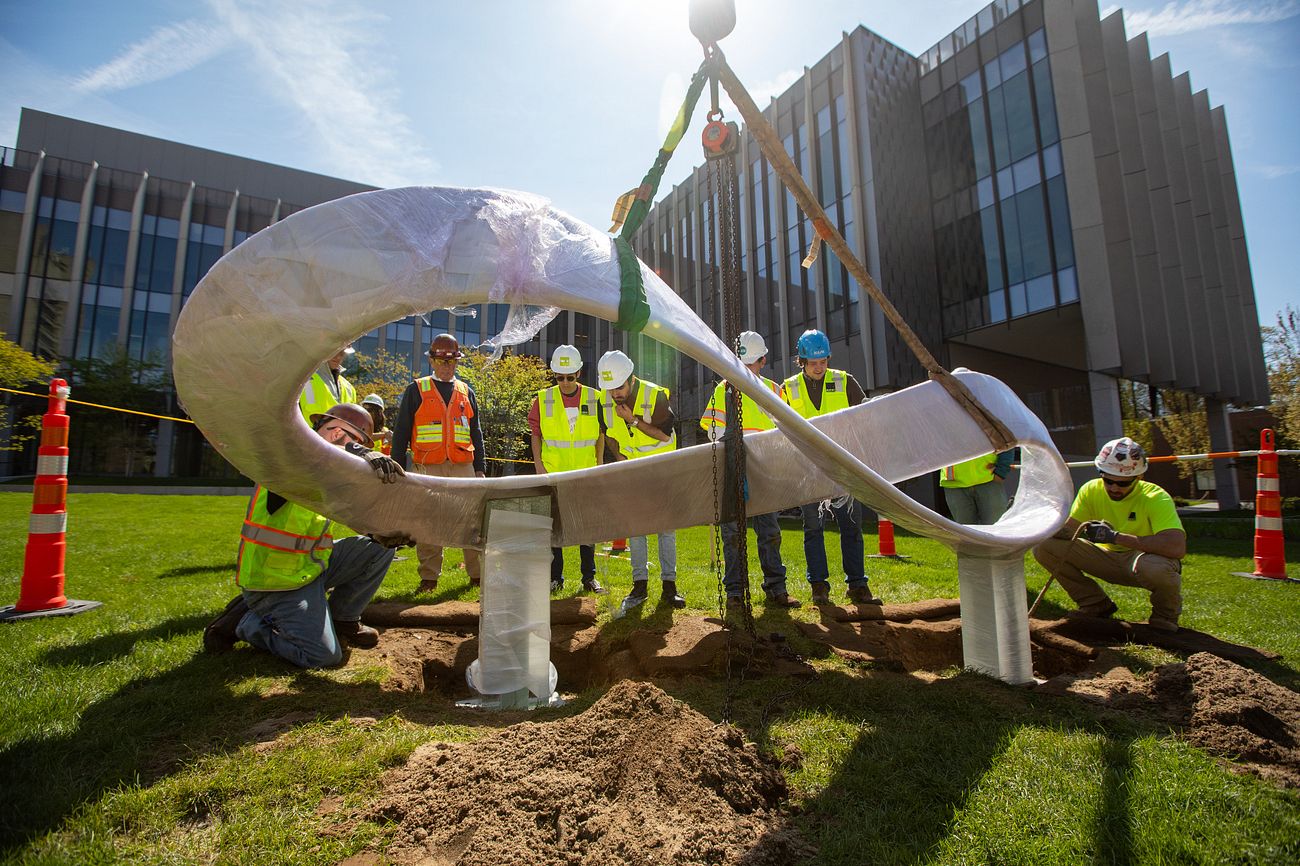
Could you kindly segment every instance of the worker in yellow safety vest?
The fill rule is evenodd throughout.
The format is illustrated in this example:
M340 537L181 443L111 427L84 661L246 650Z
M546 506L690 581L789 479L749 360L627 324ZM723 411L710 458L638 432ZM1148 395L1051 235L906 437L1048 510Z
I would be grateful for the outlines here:
M601 409L607 440L616 446L615 460L641 459L676 449L675 416L669 402L669 389L635 377L633 361L621 351L613 350L600 357L597 369L599 383L604 392ZM676 587L676 531L657 533L659 560L662 584L661 603L680 609L686 607L686 601ZM622 603L620 611L625 612L643 603L648 596L648 537L640 536L629 539L633 584L632 590Z
M527 415L534 468L538 475L589 468L600 464L605 447L604 425L599 406L600 396L596 390L580 383L583 361L580 351L572 345L560 345L553 353L549 366L556 380L556 385L538 391ZM607 591L596 578L595 551L594 544L579 545L581 582L584 591L605 595ZM552 547L551 592L558 592L563 588L564 548Z
M404 467L417 474L444 477L485 477L485 459L477 400L473 388L455 375L459 360L464 356L454 335L444 333L433 337L428 354L433 374L413 381L403 393L393 431L392 455ZM443 562L443 547L435 545L417 544L416 549L419 561L420 593L437 589ZM482 554L477 550L467 547L463 552L470 585L481 583Z
M342 375L345 369L342 365L346 357L356 352L349 343L340 349L316 369L300 393L299 400L299 407L304 419L310 424L313 416L327 411L335 405L342 403L356 403L357 395L355 387Z
M807 330L797 340L796 351L801 371L783 382L783 395L787 403L802 416L809 419L863 403L866 395L854 376L844 371L829 368L831 345L826 335L819 330ZM841 504L831 503L830 510L840 528L840 545L849 601L859 604L881 604L872 594L865 573L861 504L850 498ZM804 547L813 604L825 604L830 602L829 568L824 547L824 522L821 502L801 506L804 532Z
M330 520L259 485L251 498L242 529L235 578L241 591L203 632L205 652L227 652L241 639L305 669L337 665L343 658L341 644L372 648L379 640L378 631L362 624L359 618L385 577L397 547L411 542L407 537L374 535L334 539ZM321 439L366 460L382 482L392 483L405 473L392 459L372 450L372 423L368 412L357 404L343 403L314 416L311 424Z
M940 482L952 519L959 523L971 525L990 525L997 522L1007 508L1008 500L1003 483L1010 471L1015 450L1008 450L1000 454L992 453L940 469Z
M749 520L755 531L767 605L782 608L797 608L801 603L788 595L786 584L786 570L780 554L781 534L777 513L752 515ZM742 530L737 521L724 522L720 527L724 558L724 586L727 607L732 608L743 607L746 588L739 548L739 537ZM752 331L744 331L737 337L736 355L768 390L779 396L780 386L760 374L767 359L768 348L762 336ZM716 387L699 423L713 442L735 429L727 417L728 397L728 384L724 379ZM744 435L775 429L775 424L751 397L742 393L740 426Z

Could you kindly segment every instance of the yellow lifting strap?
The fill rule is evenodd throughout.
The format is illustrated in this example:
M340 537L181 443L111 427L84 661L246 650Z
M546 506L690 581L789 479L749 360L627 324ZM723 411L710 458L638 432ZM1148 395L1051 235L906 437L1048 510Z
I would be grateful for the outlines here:
M712 45L711 50L712 74L716 75L735 104L751 133L773 169L814 225L817 239L824 240L847 269L880 308L933 380L939 382L979 425L997 452L1015 447L1015 439L1008 428L979 402L965 385L939 364L892 304L838 231L803 180L776 133L727 63L720 49ZM804 266L809 268L818 251L816 241Z

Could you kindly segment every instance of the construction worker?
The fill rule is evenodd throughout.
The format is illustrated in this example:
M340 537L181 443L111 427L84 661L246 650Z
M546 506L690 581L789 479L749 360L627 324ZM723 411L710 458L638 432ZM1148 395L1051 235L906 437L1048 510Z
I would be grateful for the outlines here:
M796 609L801 603L788 595L786 584L786 570L780 555L781 533L777 513L753 515L749 520L755 532L767 606ZM729 608L743 606L746 586L739 551L739 537L742 531L737 520L722 523L720 530L723 544L726 603ZM780 386L760 374L767 358L768 349L762 336L751 330L738 335L736 351L740 360L775 395L780 395ZM727 416L728 401L726 380L717 385L700 422L711 441L716 441L733 428ZM741 433L747 434L776 428L775 423L748 395L741 394Z
M1111 617L1118 609L1093 577L1115 584L1140 587L1150 590L1152 609L1148 624L1161 631L1177 631L1181 607L1181 562L1186 554L1186 535L1172 499L1160 486L1141 480L1148 467L1143 448L1131 438L1123 437L1105 443L1094 461L1100 477L1085 483L1078 491L1065 526L1055 536L1036 547L1032 553L1076 602L1080 616Z
M401 536L357 536L334 540L331 535L332 521L259 485L251 498L241 534L236 579L241 592L203 632L204 651L216 653L228 651L241 639L303 668L333 667L343 659L340 644L371 648L378 643L378 631L360 623L360 616L386 576L395 548L411 541ZM382 482L394 482L404 473L394 461L374 451L370 414L358 405L344 402L312 417L312 426L322 439L368 461Z
M865 402L865 393L854 377L843 370L829 369L831 347L827 336L819 330L806 330L797 340L796 351L801 372L784 381L782 391L786 402L806 419L821 416ZM859 604L881 604L872 594L865 574L861 504L850 498L841 503L832 501L829 508L840 528L840 545L849 601ZM830 600L829 568L824 547L824 521L821 502L801 506L807 573L814 604L827 604Z
M1003 483L1010 471L1015 450L1008 450L1000 454L992 453L940 469L940 485L953 520L966 525L990 525L997 522L1007 509L1008 500Z
M392 431L387 428L385 415L386 405L382 397L376 393L368 394L360 403L371 415L375 430L374 439L377 450L386 455L391 455L392 437Z
M537 475L595 467L600 464L605 447L604 425L597 391L579 383L583 362L577 347L562 344L553 353L549 366L557 384L538 391L528 413L533 462ZM607 595L607 590L595 579L595 544L579 545L582 587L584 591ZM552 547L551 592L558 592L563 588L563 548Z
M299 406L305 420L310 424L313 416L327 411L330 407L342 403L357 403L356 388L342 375L345 369L342 365L345 358L356 353L350 344L346 344L316 369L301 392L299 398Z
M433 374L413 381L403 393L394 427L392 453L403 466L418 474L442 477L485 477L485 459L477 400L472 387L455 375L459 360L464 356L455 337L445 333L433 337L428 353ZM436 590L442 569L443 547L418 543L416 549L419 561L420 593ZM466 547L462 553L471 586L481 583L481 552Z
M616 460L639 459L676 450L675 416L669 403L670 394L668 389L634 376L634 363L620 350L605 352L598 362L598 380L604 392L601 408L607 436L617 447ZM676 587L676 535L674 530L657 534L662 586L661 602L679 609L686 607L686 601ZM633 584L632 590L619 609L624 612L643 603L648 595L648 537L641 536L629 539Z

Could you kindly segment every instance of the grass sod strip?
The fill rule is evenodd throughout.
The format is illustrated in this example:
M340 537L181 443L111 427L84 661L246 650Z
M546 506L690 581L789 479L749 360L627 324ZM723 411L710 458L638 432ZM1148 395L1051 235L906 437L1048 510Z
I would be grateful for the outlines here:
M0 853L7 861L41 863L160 862L331 863L381 842L386 828L345 818L376 793L381 773L424 741L471 739L524 717L466 714L439 696L385 692L382 667L352 665L333 671L301 672L249 650L215 658L199 652L201 628L231 598L235 543L245 503L240 497L181 497L75 494L69 497L68 592L106 604L84 616L31 621L0 628ZM1163 730L1077 702L1005 687L967 672L917 678L860 669L833 660L817 662L822 677L803 687L780 680L742 683L737 692L736 721L750 738L788 759L784 768L803 812L798 822L823 863L933 862L1295 862L1300 856L1300 797L1236 774ZM1193 538L1185 570L1185 624L1230 640L1277 651L1285 657L1260 672L1294 689L1300 681L1300 594L1291 586L1232 578L1230 571L1251 570L1248 543ZM940 545L899 532L907 562L868 560L873 589L891 602L956 595L954 556ZM717 589L709 564L709 532L698 528L679 532L679 585L696 613L716 610ZM0 592L8 603L17 596L25 532L0 536ZM723 686L713 681L683 680L664 687L710 717L719 717ZM598 559L598 577L611 588L601 620L630 588L630 567L626 557ZM807 601L800 529L788 523L783 548L793 594ZM417 579L412 551L386 580L379 599L414 600ZM443 585L431 599L476 599L449 550ZM0 494L0 520L25 528L30 494ZM1116 586L1112 593L1124 618L1145 619L1147 593ZM592 689L561 710L528 716L540 720L583 711L602 693ZM785 620L758 608L759 629L790 631L796 649L807 648ZM1157 650L1134 650L1131 665L1138 673L1171 659ZM1055 585L1040 608L1047 617L1074 607ZM577 549L566 554L566 593L578 591ZM1031 559L1026 567L1031 595L1047 577ZM828 557L836 575L839 538L828 531ZM621 621L605 625L614 635L633 626ZM1287 559L1300 561L1300 545L1290 544ZM751 544L754 587L760 570ZM806 607L792 617L814 622Z

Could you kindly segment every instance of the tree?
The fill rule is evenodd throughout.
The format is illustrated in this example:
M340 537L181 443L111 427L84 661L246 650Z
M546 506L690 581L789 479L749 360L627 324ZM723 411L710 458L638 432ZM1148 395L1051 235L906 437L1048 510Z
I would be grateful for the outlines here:
M106 356L71 360L67 364L75 395L80 399L113 407L166 415L169 378L165 364L157 356L142 360L132 357L125 348L119 347ZM77 444L73 454L80 465L97 473L132 475L148 471L156 449L157 421L144 416L90 407L80 407L73 429Z
M1291 445L1300 444L1300 312L1288 304L1285 309L1277 314L1277 325L1262 327L1271 399L1271 408L1278 421L1279 438L1285 438Z
M484 356L471 354L459 364L457 374L473 387L476 394L487 457L509 460L527 459L530 453L527 415L537 391L550 385L550 377L546 366L540 358L508 352L495 362L489 362ZM489 463L489 474L500 474L500 464Z
M45 391L45 387L37 388L36 384L46 385L54 375L55 368L53 364L33 355L8 339L0 331L0 387L18 390L36 390ZM0 440L0 451L21 451L35 436L41 425L40 413L30 415L19 421L13 408L9 408L5 435ZM5 402L9 404L11 395L5 393Z
M1174 454L1206 453L1210 451L1209 433L1203 397L1179 391L1161 389L1160 393L1161 413L1153 421L1163 434ZM1175 465L1180 476L1185 479L1193 478L1196 470L1212 468L1213 462L1209 460L1177 461Z
M378 348L373 354L359 352L354 356L355 372L349 372L347 377L356 387L359 400L372 393L378 394L385 402L387 419L390 425L395 417L400 398L413 379L408 362L403 357Z

